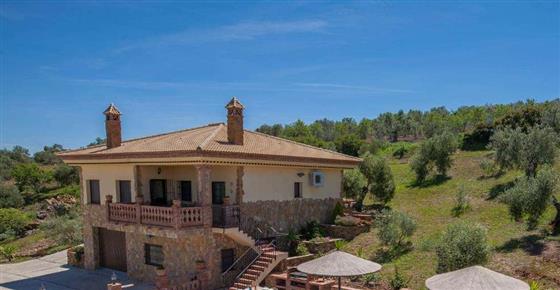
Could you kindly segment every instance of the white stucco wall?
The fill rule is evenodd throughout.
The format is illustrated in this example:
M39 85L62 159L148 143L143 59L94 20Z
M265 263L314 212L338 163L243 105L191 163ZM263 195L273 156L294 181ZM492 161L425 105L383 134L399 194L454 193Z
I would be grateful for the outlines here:
M319 199L326 198L336 198L340 197L342 173L340 169L318 169L325 175L324 186L315 187L311 184L310 173L317 170L306 168L278 167L265 166L245 166L245 171L243 179L244 195L243 200L248 202L260 200L294 200L294 182L302 182L302 197ZM82 165L83 187L83 202L88 203L88 184L87 180L96 179L100 181L101 204L105 203L105 195L113 195L113 201L118 202L117 191L117 180L131 180L132 202L136 198L136 185L134 164L90 164ZM173 194L177 192L177 181L184 180L190 180L192 185L193 201L197 200L198 189L196 168L192 166L141 166L141 187L145 200L149 200L149 179L167 179L168 200L173 199ZM226 191L232 201L236 201L236 166L211 166L211 181L225 181ZM305 173L299 178L298 173ZM162 169L158 175L158 168Z
M134 193L136 185L134 179L134 166L127 164L119 164L101 165L89 164L81 166L82 170L83 183L82 184L82 202L89 203L88 188L88 180L99 180L100 190L101 204L105 204L105 195L113 195L113 201L117 201L117 180L130 180L132 191ZM132 199L134 202L134 194L132 195Z
M302 182L302 197L318 199L327 198L340 198L341 182L342 174L340 169L324 169L316 170L305 168L267 167L246 166L245 173L243 181L245 194L243 200L249 202L260 200L290 200L294 199L294 182ZM314 171L319 171L323 173L325 177L323 186L316 187L311 184L310 173ZM304 173L303 177L299 177L298 173Z

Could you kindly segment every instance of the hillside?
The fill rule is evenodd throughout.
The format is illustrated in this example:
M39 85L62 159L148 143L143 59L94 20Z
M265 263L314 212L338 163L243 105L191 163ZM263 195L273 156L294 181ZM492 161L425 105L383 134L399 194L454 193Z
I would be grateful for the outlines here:
M449 224L459 220L466 220L483 224L488 230L488 235L492 249L492 256L486 267L526 280L537 280L546 289L560 289L560 242L544 239L539 230L527 231L525 223L518 223L512 220L505 205L490 197L491 193L499 194L504 185L522 175L522 172L511 171L499 177L484 178L479 165L480 160L486 158L490 151L460 151L454 155L454 164L449 174L450 179L419 187L413 185L414 175L410 170L406 160L390 159L390 164L397 186L395 197L388 205L394 209L408 213L416 219L418 227L412 239L413 247L411 251L393 259L381 256L381 245L377 239L376 230L361 235L345 246L345 250L357 254L360 250L371 260L384 262L382 273L384 280L388 280L394 273L395 266L411 280L409 286L413 289L423 289L425 280L436 273L436 258L433 246L439 235ZM471 210L459 217L453 217L451 212L454 205L455 193L463 185L471 197ZM552 206L548 209L539 226L540 229L553 218ZM555 168L560 169L558 161Z

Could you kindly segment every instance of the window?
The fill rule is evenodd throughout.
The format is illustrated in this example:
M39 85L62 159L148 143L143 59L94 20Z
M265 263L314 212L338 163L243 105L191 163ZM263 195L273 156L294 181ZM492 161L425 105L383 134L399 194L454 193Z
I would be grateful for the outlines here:
M119 202L122 203L130 203L132 202L131 197L131 181L127 180L119 180L118 182L118 186Z
M302 183L300 182L295 182L294 185L294 198L301 198L302 196Z
M99 180L90 180L88 181L89 189L89 199L91 204L100 204L100 191Z
M219 204L219 205L223 204L223 197L224 199L226 189L225 188L225 182L212 182L212 204Z
M313 172L312 175L312 182L313 186L317 187L325 185L324 184L324 177L323 173L319 172Z
M222 249L221 252L222 266L221 264L222 272L224 272L230 268L233 264L235 260L235 254L234 249Z
M191 181L180 181L179 184L179 191L181 198L182 201L185 202L189 203L192 202L192 192Z
M144 248L145 252L145 264L155 266L163 266L164 256L162 248L162 246L158 245L149 244L145 244Z

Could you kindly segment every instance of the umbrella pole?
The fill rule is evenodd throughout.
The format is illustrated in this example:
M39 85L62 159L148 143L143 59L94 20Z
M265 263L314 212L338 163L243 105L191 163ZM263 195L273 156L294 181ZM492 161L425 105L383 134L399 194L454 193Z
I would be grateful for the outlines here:
M341 278L339 275L338 280L338 289L341 290Z

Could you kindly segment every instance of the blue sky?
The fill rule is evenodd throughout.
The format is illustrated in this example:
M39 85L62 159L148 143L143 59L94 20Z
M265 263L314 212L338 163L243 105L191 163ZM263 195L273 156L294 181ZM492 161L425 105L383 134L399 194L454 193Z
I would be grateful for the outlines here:
M544 100L560 97L560 2L513 1L507 2L494 1L428 2L408 1L342 2L268 1L231 3L227 2L167 2L163 4L131 1L112 3L97 1L80 1L76 3L61 1L1 1L0 7L0 148L19 144L36 151L46 144L60 143L69 148L83 146L104 133L102 110L112 101L123 111L123 134L125 139L226 120L224 104L235 94L246 106L245 126L253 129L264 123L288 123L300 118L307 122L322 118L338 119L348 116L358 119L377 116L381 112L446 106L453 109L463 105L512 102L529 98Z

